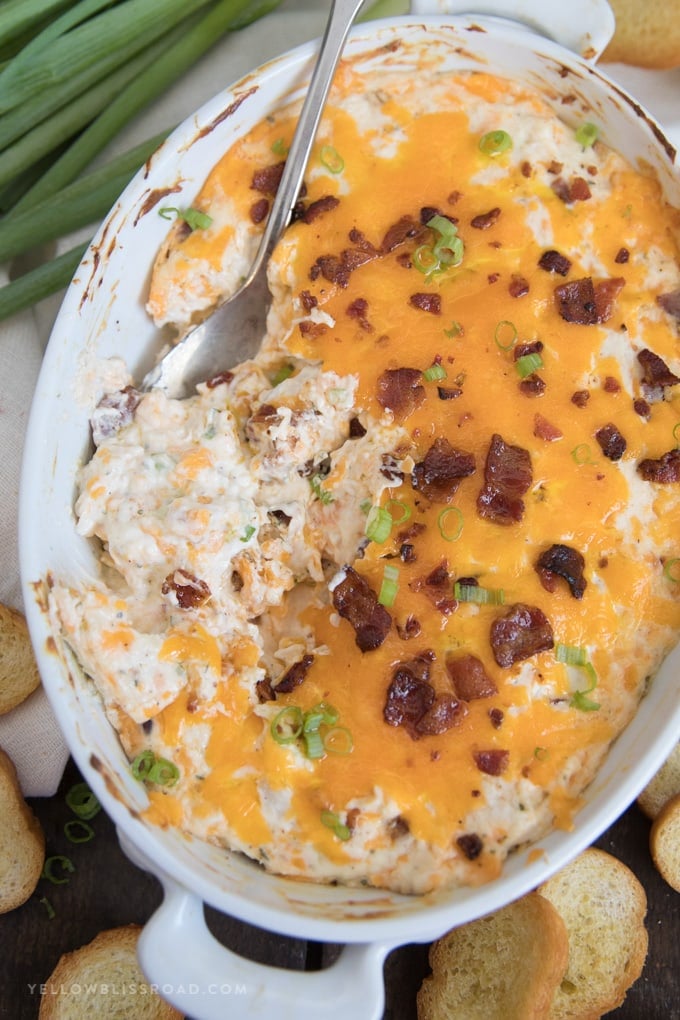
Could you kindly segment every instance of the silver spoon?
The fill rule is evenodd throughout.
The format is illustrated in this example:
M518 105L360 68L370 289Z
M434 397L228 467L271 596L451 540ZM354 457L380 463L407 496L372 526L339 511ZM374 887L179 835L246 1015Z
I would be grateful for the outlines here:
M288 223L300 190L309 156L329 90L350 28L364 0L333 0L329 17L308 90L286 160L285 166L257 253L247 276L237 291L226 299L200 324L192 329L147 373L141 385L142 391L160 387L170 397L184 397L193 392L195 384L252 356L258 348L265 333L266 316L271 300L267 282L267 266L275 246Z

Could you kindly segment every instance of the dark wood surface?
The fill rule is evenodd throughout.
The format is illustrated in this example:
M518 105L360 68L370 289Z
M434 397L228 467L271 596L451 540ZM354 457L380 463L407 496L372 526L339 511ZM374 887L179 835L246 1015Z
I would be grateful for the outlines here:
M48 855L65 854L76 867L67 884L55 885L42 878L28 903L0 918L0 1017L10 1020L35 1020L39 1014L40 984L46 980L62 954L89 942L100 930L132 922L144 924L161 900L161 887L153 877L136 869L120 851L112 824L102 811L90 822L96 834L88 844L71 845L63 833L64 824L73 816L65 803L65 793L80 777L74 764L70 762L59 791L54 797L29 801L45 831ZM680 897L662 880L653 867L648 848L649 822L634 804L596 844L628 864L643 883L648 899L649 952L642 977L631 989L623 1006L608 1015L616 1020L678 1020L680 1016ZM273 935L208 910L208 923L214 934L234 951L262 962L299 969L318 969L337 955L337 948ZM384 1020L416 1020L416 992L428 971L427 946L410 945L392 952L385 964L386 1006ZM45 897L55 913L50 918Z

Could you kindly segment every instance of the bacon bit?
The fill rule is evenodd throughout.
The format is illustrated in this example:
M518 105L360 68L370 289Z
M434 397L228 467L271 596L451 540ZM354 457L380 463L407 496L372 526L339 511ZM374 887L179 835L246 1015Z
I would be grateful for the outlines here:
M495 207L485 213L477 215L471 219L470 224L474 229L485 230L493 226L500 216L502 211L499 207Z
M541 340L522 342L514 347L513 356L514 361L517 362L520 358L530 354L541 354L545 346Z
M603 391L610 393L618 393L621 389L621 385L619 381L614 377L610 376L606 376L603 383Z
M373 332L374 328L367 319L368 303L364 298L357 298L347 307L346 314L352 319L357 320L361 328L367 332Z
M345 577L334 589L332 594L333 604L340 616L348 621L355 631L355 642L363 653L378 648L384 641L391 626L392 618L385 608L379 603L376 595L366 580L352 568L348 566L345 571Z
M355 439L356 438L361 438L367 434L367 430L361 423L357 417L353 417L349 423L349 438Z
M381 456L381 464L380 473L393 484L401 484L405 475L399 468L399 462L393 454L384 452Z
M509 750L492 749L473 752L473 757L479 771L489 775L496 776L500 775L507 769L509 762Z
M553 249L544 252L538 260L538 266L547 272L552 273L556 273L562 276L566 276L571 268L572 262L568 257Z
M458 604L452 593L452 584L446 559L443 559L440 564L436 567L425 577L413 579L409 584L410 591L423 592L443 615L448 616L456 609Z
M399 553L400 559L405 563L415 562L417 560L417 556L414 545L410 543L404 543L400 546Z
M387 827L390 838L394 841L410 833L410 826L407 819L405 819L402 815L398 815L387 821Z
M328 332L328 324L320 322L315 322L311 320L303 320L298 323L298 327L301 334L305 339L316 339Z
M414 522L398 533L397 538L398 542L407 542L423 533L426 529L426 525L420 522Z
M674 291L656 296L656 302L669 314L680 320L680 287Z
M274 687L275 696L281 693L290 693L302 684L314 660L314 654L305 654L302 659L292 665L282 678L278 681Z
M412 739L416 740L423 736L441 734L460 722L467 710L450 694L437 695L429 682L430 660L422 655L410 661L399 663L394 671L387 693L383 716L388 725L404 727Z
M628 249L622 246L618 251L615 257L614 261L618 264L626 264L629 260L630 254Z
M529 452L520 447L507 444L499 434L493 434L486 460L484 473L485 483L477 499L477 508L480 516L502 525L507 525L521 520L524 513L524 503L521 497L527 491L533 480L531 460Z
M208 389L213 389L222 384L230 384L233 380L234 376L232 372L228 371L224 371L213 376L206 381L205 384Z
M525 396L532 397L540 396L545 392L546 384L544 380L534 372L532 374L518 383L518 388Z
M490 641L496 663L503 668L507 668L542 651L551 649L554 645L553 631L549 621L540 608L518 603L509 609L505 615L495 620L491 626Z
M500 279L500 273L496 272L488 274L487 279L488 283L493 284Z
M551 174L556 175L561 173L563 168L563 163L553 160L547 165L547 171Z
M211 591L207 583L181 568L177 568L171 573L167 575L162 584L161 591L164 596L174 592L178 606L183 609L195 608L205 603L211 596Z
M344 289L348 286L350 276L355 269L377 257L379 253L367 251L358 248L344 249L340 255L323 255L319 257L310 269L310 279L315 280L321 275L329 282L336 284Z
M488 715L492 725L495 729L499 729L503 723L504 715L503 711L498 708L493 708L488 711Z
M543 584L543 573L549 574L554 581L555 576L563 578L568 584L571 594L575 599L579 600L583 597L587 584L583 574L585 563L584 557L578 550L563 544L553 544L550 548L541 553L535 566ZM552 591L555 589L551 587L546 589Z
M274 196L278 189L285 165L285 161L255 170L253 174L250 188L266 195Z
M531 164L529 161L526 160L521 163L520 169L522 174L525 178L530 178L533 172Z
M643 479L662 484L674 483L680 481L680 450L676 448L664 453L660 459L646 459L637 464L637 470Z
M411 614L406 619L403 625L397 624L397 633L402 640L410 640L418 636L421 632L421 625L417 618Z
M586 390L574 391L570 401L580 408L584 408L587 404L590 398L590 393Z
M293 518L281 509L274 509L269 511L268 512L268 516L281 525L288 528Z
M458 398L464 393L461 387L446 387L438 386L437 388L439 400L449 400Z
M310 312L318 306L318 299L307 290L302 290L299 296L300 302L305 311Z
M519 298L526 295L530 289L530 285L526 278L519 274L514 273L508 286L508 290L511 297L515 298Z
M409 301L410 305L415 308L429 313L437 315L441 314L441 299L440 295L431 293L422 293L418 292L410 296Z
M636 398L633 402L633 408L638 415L648 420L651 416L651 406L647 401L641 398Z
M612 423L608 423L595 433L595 437L602 450L604 456L613 461L619 461L626 449L627 444L625 439L618 429Z
M566 204L571 204L577 201L583 201L591 198L591 192L586 180L579 176L574 176L568 183L561 176L551 183L551 187L555 194Z
M249 215L252 223L256 225L262 222L266 217L269 211L269 200L263 197L252 204L249 211Z
M272 687L270 676L264 676L266 677L258 681L255 686L256 695L260 704L275 700L276 696Z
M99 446L102 442L133 421L136 409L142 398L142 393L131 386L127 386L123 389L103 396L94 410L91 420L92 435L95 446Z
M613 302L625 283L621 277L601 281L594 285L590 276L563 284L555 288L554 294L559 313L565 321L586 325L608 322L613 310Z
M446 438L438 437L429 449L423 459L415 465L412 474L412 487L421 492L432 502L449 503L457 490L462 479L474 473L476 466L474 455L452 447Z
M536 437L548 442L553 442L563 438L563 433L559 428L555 426L547 419L539 413L534 414L534 424L533 433Z
M459 201L463 194L460 190L452 190L447 197L447 203L451 205L455 205Z
M377 399L379 404L387 410L391 410L397 420L402 421L421 405L426 397L426 391L421 382L423 373L418 369L404 367L397 369L389 369L382 373L377 382Z
M466 858L471 861L476 860L482 852L483 848L482 840L477 833L463 835L457 838L456 843Z
M302 222L309 224L325 213L335 208L340 204L338 197L331 195L326 195L309 204L299 217Z
M397 255L396 258L397 263L404 268L408 269L412 269L412 261L411 254L407 252L402 252Z
M637 358L643 370L643 382L650 387L659 387L672 386L680 383L680 378L671 371L661 357L648 349L644 349L637 353Z
M497 687L487 673L483 663L476 656L469 654L446 657L446 668L452 683L456 696L463 701L470 701L492 696L497 693Z
M379 251L383 254L388 254L407 241L421 236L424 231L423 225L419 221L408 215L402 217L395 223L389 227L382 240Z

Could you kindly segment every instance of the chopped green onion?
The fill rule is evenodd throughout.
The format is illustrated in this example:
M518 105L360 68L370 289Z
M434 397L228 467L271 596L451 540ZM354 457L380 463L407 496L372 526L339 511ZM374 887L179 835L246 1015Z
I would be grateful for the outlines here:
M575 130L575 141L585 149L591 147L599 137L600 133L598 126L590 122L584 122Z
M335 726L327 731L323 737L323 742L325 750L330 753L343 756L351 753L353 749L353 740L352 735L349 729L343 726Z
M513 144L511 136L505 130L494 130L483 135L479 142L479 148L485 155L495 157L511 149Z
M304 733L305 747L305 753L307 757L312 760L322 758L325 753L324 743L321 735L319 731L315 729Z
M510 350L516 342L518 335L517 329L513 322L506 320L502 320L497 323L494 334L495 344L502 350Z
M555 657L558 662L573 666L584 667L588 661L587 650L582 647L564 644L557 641L555 648Z
M571 701L572 706L582 711L594 711L600 709L600 704L587 697L597 686L597 676L591 663L587 662L583 667L590 679L590 685L586 688L573 693Z
M338 721L339 713L335 707L325 702L321 702L305 713L303 725L303 732L306 733L318 730L321 724L329 725L333 725Z
M543 361L539 353L529 353L518 358L515 364L516 369L521 379L525 379L539 369L543 367Z
M462 240L458 235L457 225L447 218L437 214L427 221L427 226L435 231L440 235L432 249L433 254L439 265L439 269L446 265L458 266L462 261L464 253L464 245Z
M501 605L505 603L505 594L503 589L491 589L476 585L468 585L455 582L454 587L454 596L458 601L478 604Z
M55 885L68 883L70 878L64 877L58 878L53 873L53 868L57 863L65 872L72 873L76 870L72 861L67 856L61 855L54 855L45 860L41 877L46 879Z
M368 514L373 504L370 499L366 498L359 503L360 511L365 515Z
M384 508L389 512L392 518L392 522L393 526L400 526L410 519L412 512L410 507L403 501L396 499L389 499L386 503ZM401 516L397 519L395 519L392 508L398 508L402 511Z
M85 843L91 841L94 837L95 833L91 826L86 822L79 819L75 819L68 822L64 825L64 832L69 841L75 844Z
M663 573L665 578L670 581L676 583L680 583L680 558L674 558L667 560L664 564Z
M458 507L450 507L441 511L438 517L437 521L441 537L446 541L456 541L462 533L464 520L462 512Z
M423 371L422 376L424 380L429 382L441 380L447 378L447 374L446 371L441 364L435 364Z
M301 709L296 706L288 706L283 709L275 716L270 725L270 731L275 741L280 744L287 744L295 742L302 734L303 730L303 715Z
M212 224L213 220L208 214L196 209L192 208L181 209L176 207L162 207L159 211L159 215L166 219L171 219L173 212L178 220L180 219L186 222L192 230L201 229L206 229Z
M537 746L534 750L534 756L537 760L542 761L546 761L549 757L549 750L545 747Z
M255 534L256 530L255 526L251 525L247 525L244 531L244 534L240 538L241 543L247 543L254 534Z
M154 762L148 774L148 781L154 784L164 786L174 786L178 781L180 774L178 767L172 762L166 759L158 757Z
M445 335L451 338L457 337L462 334L463 330L461 324L454 320L451 325L449 329L444 330Z
M328 810L322 810L320 817L322 824L333 831L336 837L343 841L347 841L351 837L351 832L348 826L342 822L338 814Z
M175 785L180 775L179 770L175 764L164 758L156 756L153 750L147 749L135 757L131 764L131 771L134 778L142 782L148 782L158 785L170 786Z
M47 897L41 897L39 901L45 908L49 919L52 919L57 915L51 903Z
M440 267L440 262L434 253L432 246L422 244L413 253L412 260L414 265L417 270L426 276L429 276L438 271Z
M77 815L80 819L88 820L94 817L101 809L101 805L96 796L92 791L87 783L81 782L70 788L65 797L66 803L73 813Z
M131 771L134 778L140 781L146 781L156 756L152 750L147 749L136 756L131 764Z
M378 602L387 608L389 608L394 604L398 590L399 568L389 565L384 566L383 578L378 598Z
M327 505L333 502L334 498L330 492L322 487L320 475L314 475L308 480L312 491L322 504Z
M320 162L332 173L337 174L341 173L345 165L344 160L335 148L335 147L328 145L321 147L320 156Z
M290 377L294 371L294 366L290 364L286 364L278 370L272 379L272 387L275 387Z
M288 148L285 143L283 138L280 137L274 141L274 142L271 146L271 150L275 155L284 156L288 154Z
M366 522L365 533L369 540L378 544L385 542L389 536L391 532L393 521L391 514L386 508L375 505L370 508Z
M594 463L591 456L591 449L588 443L583 443L578 445L571 451L571 455L575 463L580 466Z

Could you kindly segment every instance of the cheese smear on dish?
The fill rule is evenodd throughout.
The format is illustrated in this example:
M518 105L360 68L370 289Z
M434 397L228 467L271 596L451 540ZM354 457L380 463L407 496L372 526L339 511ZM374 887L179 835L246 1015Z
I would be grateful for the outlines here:
M448 885L477 885L497 877L508 853L571 821L611 742L626 724L680 629L680 554L678 550L680 384L678 214L664 203L659 186L597 140L565 123L539 94L482 71L415 79L386 59L368 76L349 60L342 64L309 164L304 192L269 268L273 302L260 354L204 383L185 401L126 388L106 396L92 416L96 450L79 474L78 532L101 540L101 581L89 587L55 586L51 598L63 632L96 688L132 762L166 762L166 772L145 768L152 820L241 852L279 874L420 893ZM174 224L154 268L147 307L154 320L183 332L235 286L252 258L293 131L295 110L285 109L254 127L213 169L194 203L208 225Z

